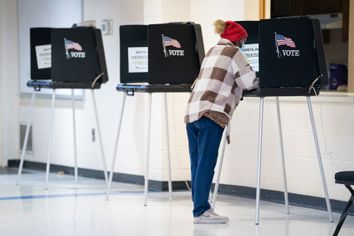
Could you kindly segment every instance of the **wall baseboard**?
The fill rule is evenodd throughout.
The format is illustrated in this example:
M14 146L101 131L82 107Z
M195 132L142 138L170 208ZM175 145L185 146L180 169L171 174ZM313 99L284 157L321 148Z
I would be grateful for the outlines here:
M327 211L324 198L298 194L294 193L288 193L289 203L290 205L315 209ZM232 185L220 184L219 187L219 194L254 199L256 195L256 188L252 187ZM131 184L144 185L144 176L121 173L114 173L113 177L113 181ZM261 189L261 200L284 204L284 193L280 191ZM79 176L97 179L104 179L104 174L102 170L96 170L84 168L78 168ZM149 190L154 191L168 191L168 181L163 181L149 180ZM24 161L24 168L33 170L42 171L46 171L46 164L44 163L29 161ZM68 175L74 175L74 168L66 166L51 164L50 172L55 173L62 171ZM172 181L173 192L174 191L188 190L188 186L190 186L190 181L185 181ZM344 210L347 203L343 201L335 200L331 200L332 211L340 213ZM19 164L19 160L8 160L8 167L13 168L18 168ZM354 216L354 209L350 214Z
M117 182L140 185L144 185L144 176L130 174L120 173L115 172L113 175L112 181ZM98 170L83 168L78 168L78 175L82 177L92 178L97 179L104 179L104 174L103 170ZM149 180L149 190L154 191L168 191L168 181L163 181ZM50 172L53 173L63 172L67 175L74 175L74 167L70 167L61 165L51 164L50 167ZM23 166L24 169L27 169L39 171L46 171L46 163L27 161L25 159ZM173 190L188 190L187 184L190 187L190 181L172 181L172 186ZM20 160L8 160L8 168L18 168Z

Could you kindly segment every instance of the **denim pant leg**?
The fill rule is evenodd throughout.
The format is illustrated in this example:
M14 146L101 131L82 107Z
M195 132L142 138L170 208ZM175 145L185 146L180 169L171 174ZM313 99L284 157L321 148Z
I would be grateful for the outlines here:
M223 129L213 121L207 118L204 117L194 122L187 124L187 131L189 143L189 147L191 162L192 186L192 197L194 206L193 213L195 217L200 215L210 208L210 205L208 199L217 159L220 142L222 137Z
M194 190L193 186L195 181L195 177L198 164L198 143L197 145L198 130L194 122L192 123L188 123L186 126L188 138L188 142L190 158L191 173L192 193L192 200L194 204Z

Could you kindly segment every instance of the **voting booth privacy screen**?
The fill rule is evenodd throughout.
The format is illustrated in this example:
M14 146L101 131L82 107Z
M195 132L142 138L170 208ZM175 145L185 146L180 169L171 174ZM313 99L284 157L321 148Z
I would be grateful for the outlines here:
M92 27L76 27L74 28L30 28L30 35L31 57L31 79L36 81L39 80L49 80L53 81L53 86L62 84L66 84L68 87L79 88L89 88L94 83L96 87L103 83L107 82L108 78L102 39L100 30Z
M245 56L253 67L252 63L256 65L255 54L252 50L247 50L247 46L257 43L256 37L258 37L258 53L258 75L260 79L260 87L259 91L272 91L269 93L261 93L261 95L287 96L300 95L313 95L309 88L313 85L317 92L322 87L326 86L328 82L327 68L325 59L320 25L318 20L307 17L291 17L287 18L279 18L263 20L258 22L252 21L238 22L248 30L249 38L246 43L246 51ZM254 29L258 26L258 32ZM259 36L255 37L256 33Z
M319 50L316 45L322 42L315 38L314 29L317 26L311 18L303 17L296 18L261 20L260 23L260 76L265 79L260 81L262 87L309 87L314 80L320 75L327 76L327 70L321 72L319 63L323 63L318 56ZM321 85L321 79L316 83Z
M197 77L199 72L202 60L204 57L204 48L200 25L192 23L167 23L165 24L139 25L130 25L120 26L121 68L121 83L128 83L147 82L150 84L192 84Z
M148 82L148 54L147 31L147 25L121 25L120 28L120 80L121 83L129 83Z
M200 25L190 24L182 24L173 23L169 24L163 24L149 25L148 30L149 62L149 80L154 83L186 84L192 84L197 77L199 72L202 60L204 56L204 47L201 38L201 29ZM198 54L202 52L202 57Z
M259 21L239 21L236 23L239 23L248 33L247 41L245 43L241 49L242 52L246 57L253 70L256 72L256 76L259 77Z

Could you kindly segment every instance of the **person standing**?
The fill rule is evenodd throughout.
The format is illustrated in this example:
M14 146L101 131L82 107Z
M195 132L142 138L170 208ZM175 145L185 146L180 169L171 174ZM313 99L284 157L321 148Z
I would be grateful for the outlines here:
M218 155L218 150L224 129L228 129L231 118L234 111L242 97L243 90L249 90L257 88L259 81L240 49L247 39L248 33L241 25L233 21L216 20L214 24L216 33L220 34L221 38L216 45L209 50L203 60L199 74L192 87L192 91L187 106L186 114L184 119L186 124L189 152L190 156L193 210L194 224L215 224L228 223L229 217L218 215L211 207L208 199ZM230 143L229 135L227 131L227 141Z

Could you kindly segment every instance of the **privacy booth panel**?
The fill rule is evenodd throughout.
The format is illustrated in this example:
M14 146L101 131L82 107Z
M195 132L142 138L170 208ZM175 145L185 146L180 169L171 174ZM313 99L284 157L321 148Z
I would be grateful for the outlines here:
M31 80L51 80L51 28L30 28L30 41L31 75Z
M297 18L291 18L263 20L260 21L260 68L262 80L261 81L261 87L268 87L272 88L281 87L309 87L316 78L321 76L321 78L316 84L320 86L322 77L326 78L323 82L327 81L327 70L321 71L320 64L326 62L320 56L320 50L324 50L321 36L315 34L319 25L315 19L311 19L307 17L299 17Z
M259 96L304 96L317 94L321 87L328 85L328 79L321 32L319 21L308 17L291 17L287 18L280 18L257 21L243 21L238 22L245 27L249 34L248 39L243 49L245 55L251 65L255 64L259 69L256 74L260 79L260 87L256 94ZM250 52L249 45L257 45L250 48L252 49L256 47L258 49ZM310 89L312 84L316 90Z
M120 28L120 83L131 83L148 82L148 54L147 31L147 25L121 25Z
M159 24L149 25L148 30L149 62L149 82L157 84L192 84L198 75L202 60L204 56L204 47L201 38L201 29L200 25L194 24L183 24L171 23L169 24Z
M108 81L102 38L100 30L90 27L77 27L75 28L32 28L30 32L31 36L31 79L35 81L42 80L50 80L53 86L59 88L90 88L94 83L95 87L100 87L100 84Z
M252 69L256 72L256 76L259 77L259 21L238 21L238 23L244 27L248 33L248 36L246 41L241 50L245 56L252 67Z
M201 63L204 56L204 49L200 25L192 23L168 23L164 24L140 25L125 25L120 27L121 83L130 83L147 82L152 85L163 84L168 84L172 85L181 84L192 84L198 75Z

